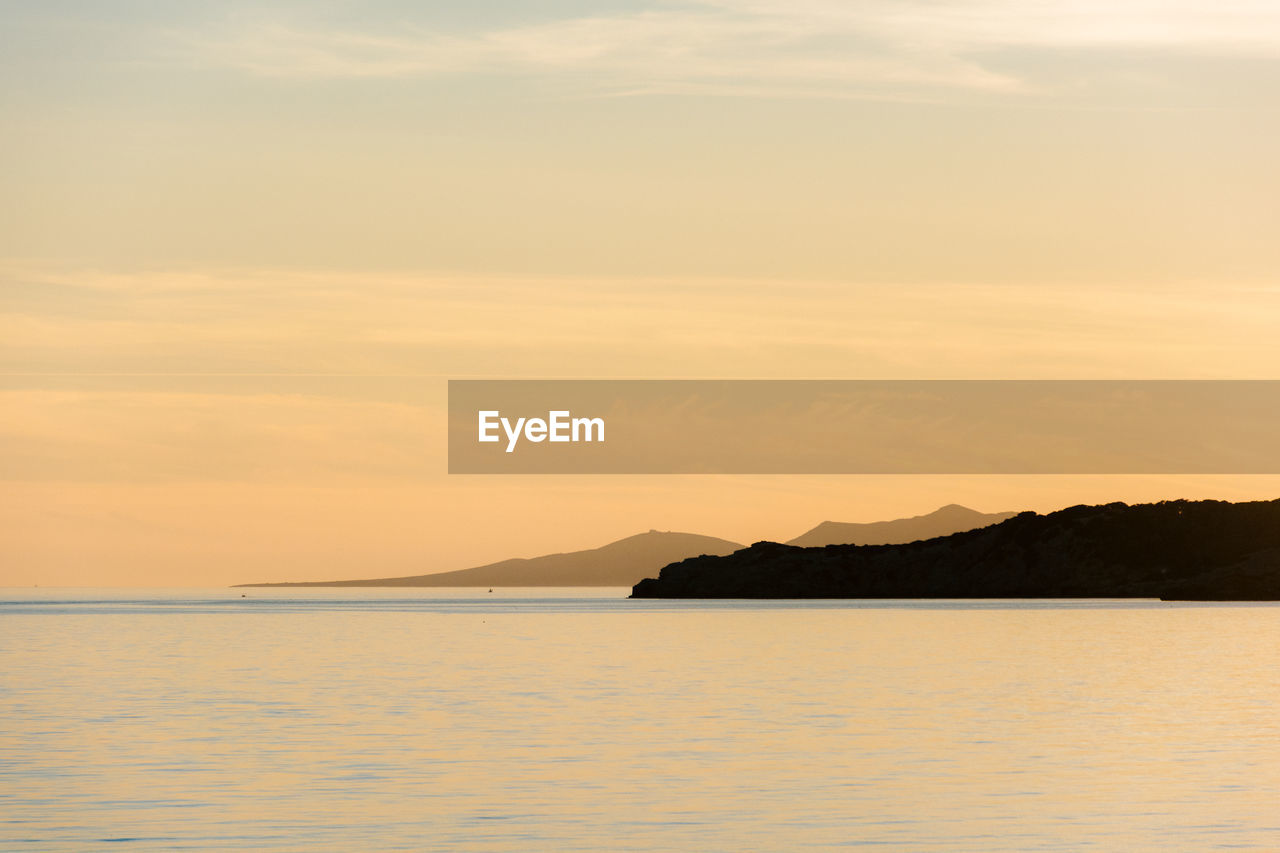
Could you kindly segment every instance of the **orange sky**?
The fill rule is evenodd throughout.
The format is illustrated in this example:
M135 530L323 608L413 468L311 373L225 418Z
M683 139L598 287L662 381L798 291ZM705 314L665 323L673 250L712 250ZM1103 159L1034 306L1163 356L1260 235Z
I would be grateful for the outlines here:
M449 377L820 378L1278 378L1280 331L1280 171L1273 152L1280 17L1268 4L1036 4L966 1L945 9L921 4L730 2L525 9L491 2L448 14L379 1L346 18L288 4L185 4L169 11L71 4L0 12L0 510L0 584L184 585L410 574L598 544L649 528L686 530L744 541L791 538L822 520L867 521L919 513L953 501L990 511L1170 497L1277 498L1280 478L924 477L449 477L445 472L445 382Z

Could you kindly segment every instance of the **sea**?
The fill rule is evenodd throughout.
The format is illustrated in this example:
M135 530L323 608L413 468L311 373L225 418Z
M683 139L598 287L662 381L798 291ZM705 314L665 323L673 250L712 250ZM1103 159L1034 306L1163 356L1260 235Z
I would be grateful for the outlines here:
M696 601L628 600L626 589L16 589L0 590L0 850L595 851L804 851L862 847L912 851L1280 849L1280 607L1264 604L1172 604L1153 601Z

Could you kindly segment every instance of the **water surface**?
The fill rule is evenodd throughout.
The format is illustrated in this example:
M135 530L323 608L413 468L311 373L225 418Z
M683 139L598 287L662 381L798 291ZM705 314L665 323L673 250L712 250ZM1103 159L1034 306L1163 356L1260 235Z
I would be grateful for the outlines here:
M1280 658L1280 608L1268 605L1175 605L1147 602L628 601L619 589L481 590L252 589L238 590L0 590L0 845L6 849L519 850L802 850L864 845L913 850L1280 849Z

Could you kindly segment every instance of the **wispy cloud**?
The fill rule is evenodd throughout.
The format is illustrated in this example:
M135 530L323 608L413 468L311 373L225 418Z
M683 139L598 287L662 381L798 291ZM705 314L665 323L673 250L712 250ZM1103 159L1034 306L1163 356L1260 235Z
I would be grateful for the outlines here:
M309 376L344 376L388 379L384 385L320 382L333 393L367 398L377 387L394 401L428 377L512 377L721 378L954 378L1269 377L1280 351L1273 332L1280 320L1280 287L1225 284L1063 284L853 283L727 279L491 278L468 276L263 271L107 274L0 265L0 388L58 390L66 377L108 375L173 377L167 388L185 389L190 376L243 391L253 376L299 377L306 385L285 387L319 394Z
M992 62L993 54L1021 50L1135 49L1185 53L1280 58L1280 6L1268 0L1209 2L1142 0L961 0L949 3L908 0L867 0L851 3L832 0L698 0L629 12L561 19L469 32L410 27L393 32L327 28L296 20L240 20L219 31L182 36L182 51L189 59L258 75L297 78L385 78L471 74L570 74L603 93L662 92L836 95L959 90L1018 93L1033 87L1019 75Z

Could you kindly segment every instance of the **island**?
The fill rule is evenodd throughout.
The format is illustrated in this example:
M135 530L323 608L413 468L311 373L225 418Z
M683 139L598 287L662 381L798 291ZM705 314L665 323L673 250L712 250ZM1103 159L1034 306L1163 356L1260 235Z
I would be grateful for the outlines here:
M650 529L647 533L638 534L593 549L528 558L516 558L471 568L421 575L343 580L237 584L241 587L489 587L598 586L631 587L637 579L672 561L693 555L730 553L743 547L740 543L703 535Z
M987 527L903 544L802 547L764 541L724 556L699 556L673 563L633 587L632 598L957 598L1142 598L1197 601L1245 601L1280 600L1280 500L1245 502L1171 500L1150 504L1080 505L1043 515L1028 511Z

